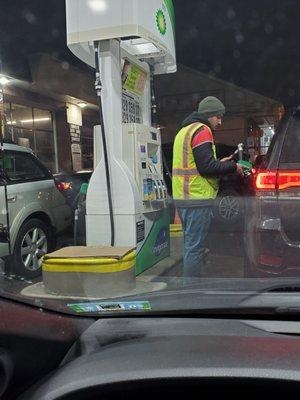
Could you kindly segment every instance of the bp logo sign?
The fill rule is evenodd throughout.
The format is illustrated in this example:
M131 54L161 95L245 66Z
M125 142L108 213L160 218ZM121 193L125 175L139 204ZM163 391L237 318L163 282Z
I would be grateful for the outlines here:
M159 32L163 35L167 34L166 33L167 27L166 23L166 19L164 13L161 9L159 9L156 14L156 21Z

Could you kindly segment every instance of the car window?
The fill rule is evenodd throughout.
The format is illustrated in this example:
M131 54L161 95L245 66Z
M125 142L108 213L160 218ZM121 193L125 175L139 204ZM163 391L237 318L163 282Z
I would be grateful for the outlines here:
M296 163L300 162L300 115L296 115L291 118L287 131L281 155L281 162L286 163Z
M9 180L10 181L15 183L20 182L36 180L48 178L50 174L47 174L46 170L42 168L32 155L24 152L12 152L8 151L4 153L4 158L3 163L6 174Z
M0 249L0 391L9 376L20 375L28 385L39 379L7 365L14 357L2 351L7 334L18 338L17 348L24 351L15 328L25 335L25 328L36 327L35 320L11 317L14 327L1 336L10 315L9 306L1 307L1 297L32 306L37 314L45 315L44 329L37 333L44 345L56 329L43 311L96 318L121 315L123 336L140 343L140 337L145 335L151 352L158 333L152 329L150 336L138 327L132 337L127 328L129 318L144 315L208 318L233 316L236 320L246 319L286 319L291 312L295 320L300 318L300 0L0 0ZM94 353L90 332L72 350L65 340L70 336L70 326L60 325L58 347L68 347L68 357L60 353L61 367L82 349ZM22 357L25 371L30 360L42 374L44 364L29 359L33 348L26 337L23 343L30 355ZM115 343L119 346L119 333L108 340L104 323L103 337L96 337L101 347ZM185 332L170 328L168 333L183 337ZM290 366L284 344L281 358ZM277 359L262 341L269 358ZM226 336L230 331L216 324ZM278 296L270 294L276 286Z
M207 291L238 290L260 290L259 284L247 278L263 278L281 281L291 276L300 277L300 117L290 114L300 103L299 65L300 47L300 0L65 0L1 0L1 12L5 17L0 25L0 146L0 168L7 179L0 179L0 292L6 290L44 306L63 307L65 312L86 313L77 299L128 297L148 301L148 294L155 292L156 301L151 304L152 310L201 308L205 303L187 302L180 292L191 283ZM69 265L51 260L56 250ZM166 301L165 292L178 291L174 301ZM96 265L85 255L96 248ZM116 265L106 265L107 247ZM115 312L127 304L102 306ZM30 190L32 181L39 188L34 199ZM42 189L49 184L41 181L51 178L52 191ZM18 184L24 182L25 190L17 194ZM5 276L1 280L1 258Z

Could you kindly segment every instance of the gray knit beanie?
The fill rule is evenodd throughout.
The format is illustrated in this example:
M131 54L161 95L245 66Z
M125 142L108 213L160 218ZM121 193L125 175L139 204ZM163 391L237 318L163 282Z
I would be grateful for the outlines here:
M212 96L205 97L199 104L198 108L198 112L202 117L206 118L219 115L223 116L225 113L225 107L223 103L217 98Z

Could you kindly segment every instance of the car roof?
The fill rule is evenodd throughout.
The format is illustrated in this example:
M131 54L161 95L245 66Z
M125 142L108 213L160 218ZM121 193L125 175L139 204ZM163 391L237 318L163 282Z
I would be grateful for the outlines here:
M62 171L54 174L54 176L58 176L56 177L63 176L70 176L68 177L81 175L88 174L92 174L93 172L92 168L87 170L73 171Z
M5 150L16 151L24 152L28 153L32 153L33 152L32 149L14 144L12 144L4 143L3 146Z

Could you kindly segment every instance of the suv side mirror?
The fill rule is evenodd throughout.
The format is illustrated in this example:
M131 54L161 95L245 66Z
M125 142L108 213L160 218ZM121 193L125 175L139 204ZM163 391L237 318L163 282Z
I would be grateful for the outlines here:
M265 155L258 155L255 159L254 163L254 167L258 168L259 167L262 165L265 159Z
M1 167L0 169L0 186L1 186L5 183L6 179L6 177L5 173Z
M5 178L2 168L0 168L0 185L1 187L4 183L5 182Z
M7 228L2 224L0 224L0 243L8 243L9 241L9 236Z

